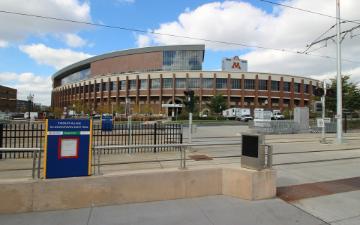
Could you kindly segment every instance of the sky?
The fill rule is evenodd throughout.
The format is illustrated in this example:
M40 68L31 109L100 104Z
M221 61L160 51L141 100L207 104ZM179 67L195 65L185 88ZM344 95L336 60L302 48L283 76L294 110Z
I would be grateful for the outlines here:
M222 58L236 56L248 60L248 71L255 72L281 73L315 78L320 80L334 78L336 74L336 60L313 55L336 57L336 44L332 39L314 46L310 50L312 55L306 54L293 54L305 50L306 46L323 34L322 38L336 34L336 28L331 28L337 21L333 18L314 14L257 0L211 1L207 0L37 0L0 0L0 11L7 11L115 26L147 31L143 33L113 28L108 28L8 14L0 12L0 84L18 89L18 99L25 99L30 93L34 95L34 102L50 106L52 81L51 76L60 69L75 62L97 55L113 51L149 46L180 44L205 44L206 49L203 70L220 70ZM350 76L353 82L360 82L360 28L348 34L342 42L342 74ZM276 2L336 17L336 0L272 0ZM360 25L360 16L359 12L360 0L342 0L341 5L341 18L354 21L340 24L343 31ZM151 32L227 42L227 44L222 43L172 37L163 35L155 35ZM246 47L250 45L266 48Z

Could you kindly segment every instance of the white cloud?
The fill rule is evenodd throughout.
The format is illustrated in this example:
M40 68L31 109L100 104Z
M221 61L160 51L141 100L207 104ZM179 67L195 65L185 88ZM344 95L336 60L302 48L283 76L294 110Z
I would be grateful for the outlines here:
M34 102L43 104L44 105L51 105L51 96L52 82L50 76L42 76L27 72L28 73L20 73L20 74L9 72L0 73L0 81L5 85L17 89L17 99L26 100L26 98L30 93L34 95Z
M82 47L86 45L87 43L87 41L83 39L79 36L75 34L65 34L64 36L66 44L71 47L75 47L74 48L78 47Z
M144 47L150 46L151 44L151 38L147 35L143 35L141 34L136 37L137 39L137 46L141 48Z
M63 34L76 32L80 29L83 29L87 26L77 24L58 21L41 19L32 17L13 15L1 13L0 16L0 32L2 41L7 42L17 42L22 40L31 35ZM82 3L78 0L48 0L44 1L34 0L0 0L0 8L3 10L53 17L64 18L72 20L77 20L91 22L90 11L90 4L86 0ZM1 40L0 42L0 48L1 46Z
M187 9L179 15L177 20L160 24L158 28L151 31L158 33L164 33L237 43L245 43L251 45L259 45L267 47L297 51L304 50L306 45L335 23L334 19L281 7L273 7L273 13L268 13L246 2L238 1L224 1L204 4L192 10ZM157 35L149 34L145 35L138 35L137 41L138 45L145 42L158 45L181 44L192 44L205 43L207 50L216 51L238 50L243 59L247 59L249 64L249 70L261 72L287 73L289 74L309 76L313 75L336 74L336 61L317 57L299 55L277 51L249 48L239 45L229 45ZM335 1L319 0L287 0L286 4L297 7L335 16ZM360 37L344 40L342 47L342 58L357 60L360 53ZM358 19L358 13L355 9L360 8L360 1L349 0L342 2L341 9L342 16L347 19ZM351 71L355 80L360 80L360 65L343 61L343 72ZM318 50L313 54L336 56L336 47L333 42L329 40L328 47ZM345 23L341 29L345 30L357 24ZM334 29L327 35L336 33ZM242 50L249 52L241 55Z
M0 40L0 48L3 48L8 46L8 42L6 41Z
M68 49L56 49L48 47L43 44L33 44L31 45L24 45L19 47L21 51L22 51L29 55L29 57L36 61L38 64L51 66L58 70L62 68L71 64L87 58L92 57L93 56L82 52L78 52Z

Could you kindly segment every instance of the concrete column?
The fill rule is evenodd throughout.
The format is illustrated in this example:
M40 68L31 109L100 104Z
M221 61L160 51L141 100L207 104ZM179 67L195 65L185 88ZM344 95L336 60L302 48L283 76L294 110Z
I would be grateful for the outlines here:
M300 90L301 98L300 103L300 107L304 107L304 79L301 80Z
M271 78L272 80L271 76L268 76L267 86L268 90L267 96L268 98L267 97L268 102L267 107L268 109L272 109L272 105L271 92L272 91L271 84Z
M109 76L108 81L108 85L107 83L108 89L108 111L111 112L112 99L111 94L112 92L110 87L111 83L111 80Z
M150 80L151 82L150 78L150 74L148 74L147 81L148 88L147 89L147 104L150 104L150 97L151 91L150 88L151 90L151 85Z
M283 111L284 109L283 103L284 97L284 82L283 77L281 77L280 81L280 85L279 89L280 87L280 91L279 106L280 110Z
M159 90L160 94L159 95L159 111L162 111L162 107L163 93L163 74L160 74L160 86Z
M231 98L230 100L231 92L231 76L232 75L228 74L227 81L227 104L229 108L231 105Z
M176 90L176 76L174 72L173 74L173 78L172 76L173 80L173 87L172 100L173 104L175 104L175 100Z
M202 103L203 88L203 75L204 74L200 73L200 81L199 96L199 109L200 113L202 110L202 106L203 102Z
M291 78L290 93L290 98L291 96L290 101L290 109L293 110L294 108L294 78Z
M259 106L258 99L258 88L259 84L258 73L255 78L255 91L254 104L254 108L257 108Z
M117 77L116 80L116 85L117 83L116 88L116 104L118 107L119 103L119 97L120 93L119 88L120 90L120 84L119 77Z
M242 74L241 79L241 107L244 107L245 106L244 101L245 103L245 86L244 81L245 83L245 78L244 74Z
M216 95L217 94L216 87L216 77L217 79L216 73L214 73L213 78L213 95Z

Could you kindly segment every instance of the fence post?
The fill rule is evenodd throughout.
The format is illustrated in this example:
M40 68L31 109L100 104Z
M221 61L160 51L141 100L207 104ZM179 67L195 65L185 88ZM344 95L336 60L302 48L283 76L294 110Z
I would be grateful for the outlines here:
M0 124L0 147L3 147L3 124ZM2 151L0 151L0 159L2 159L3 158L2 153Z
M154 145L158 144L156 143L157 135L157 125L155 122L154 127ZM154 147L154 153L156 153L156 147Z

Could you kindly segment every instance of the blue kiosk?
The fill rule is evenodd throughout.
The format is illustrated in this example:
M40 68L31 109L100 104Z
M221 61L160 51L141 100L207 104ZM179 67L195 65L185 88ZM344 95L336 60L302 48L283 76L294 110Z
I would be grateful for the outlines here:
M91 165L92 153L91 149L92 125L92 121L87 119L63 119L59 120L47 120L46 123L45 139L44 158L44 178L61 178L70 177L87 176L91 175Z

